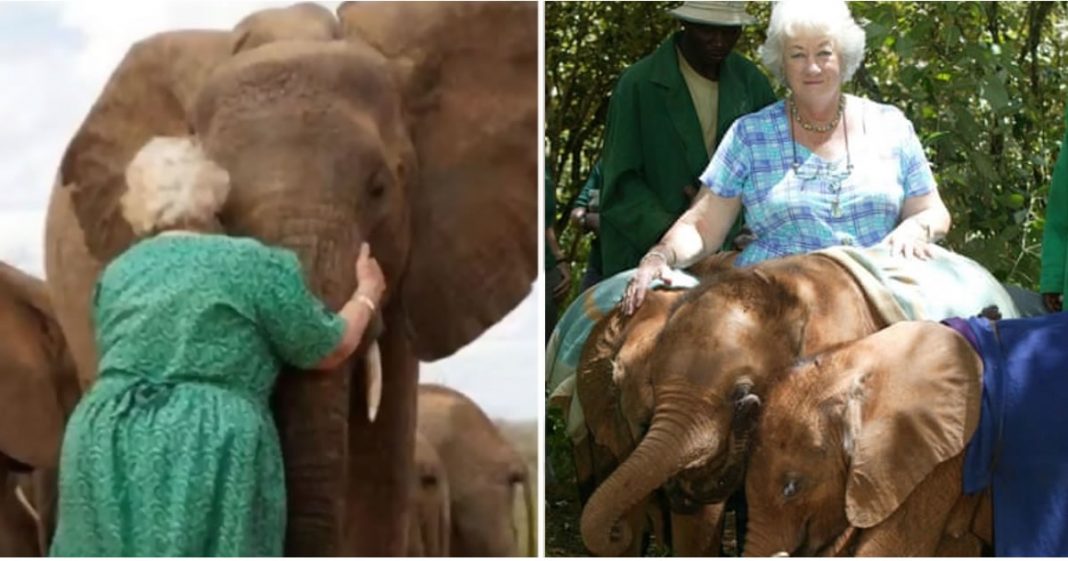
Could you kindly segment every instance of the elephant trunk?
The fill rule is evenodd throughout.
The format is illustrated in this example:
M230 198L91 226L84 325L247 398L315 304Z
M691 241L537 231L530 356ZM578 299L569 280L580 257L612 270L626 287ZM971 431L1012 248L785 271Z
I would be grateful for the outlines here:
M353 391L351 376L367 373L351 359L331 373L315 376L287 367L279 377L274 405L285 461L288 502L288 518L286 528L286 554L302 556L329 556L339 554L345 531L346 503L349 470L350 395ZM352 264L355 260L355 248L338 246L327 234L311 235L293 230L301 226L280 220L273 225L279 229L272 232L255 232L256 236L270 244L286 247L296 252L307 272L307 281L312 291L332 309L338 309L352 295ZM337 228L323 223L320 228L328 232ZM364 383L361 378L356 378L357 385Z
M581 522L583 540L592 553L602 556L620 556L632 541L631 531L622 520L629 510L683 468L705 457L718 447L719 435L709 419L694 414L708 406L694 391L683 390L661 390L651 425L646 435L634 451L593 494L583 512Z

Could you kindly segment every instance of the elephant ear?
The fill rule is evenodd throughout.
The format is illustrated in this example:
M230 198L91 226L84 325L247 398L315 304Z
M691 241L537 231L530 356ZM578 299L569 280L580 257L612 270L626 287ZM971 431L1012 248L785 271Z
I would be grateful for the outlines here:
M576 393L581 405L586 424L595 442L608 448L618 458L625 458L634 446L620 408L620 390L615 376L618 366L616 354L622 341L626 320L621 311L617 308L597 322L591 330L582 351L576 375Z
M0 454L25 465L37 467L53 467L57 465L65 418L56 382L59 356L63 349L57 348L55 338L62 337L51 310L44 283L0 262L0 330L5 334L0 343L0 409Z
M57 189L67 189L90 254L104 264L129 245L133 239L133 233L121 214L120 198L126 189L124 175L127 165L137 151L154 136L181 136L190 134L187 116L199 87L217 64L229 56L233 38L231 32L213 31L175 31L156 35L133 45L109 79L102 92L65 151L57 179Z
M979 417L982 370L981 360L966 340L951 329L931 322L900 322L846 347L838 357L848 356L846 384L845 417L846 449L853 451L846 488L846 514L852 525L863 528L875 526L892 514L915 488L940 464L960 454L976 429Z
M447 356L472 340L512 309L529 293L537 272L538 225L537 144L538 101L537 4L528 2L476 2L450 3L345 3L337 9L344 36L366 41L396 63L399 76L412 138L418 159L418 186L410 192L413 242L401 295L407 331L419 359L431 360Z

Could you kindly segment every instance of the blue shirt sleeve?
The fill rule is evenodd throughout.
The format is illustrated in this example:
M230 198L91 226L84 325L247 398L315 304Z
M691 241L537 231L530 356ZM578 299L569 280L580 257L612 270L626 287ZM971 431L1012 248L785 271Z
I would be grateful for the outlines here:
M937 191L937 184L923 148L911 122L903 114L899 113L902 123L902 132L900 140L900 157L901 175L906 199L925 195Z
M751 153L744 136L744 129L740 126L744 119L738 119L731 126L721 140L710 162L700 177L701 183L715 194L725 198L734 198L740 196L745 186L749 181L751 165Z

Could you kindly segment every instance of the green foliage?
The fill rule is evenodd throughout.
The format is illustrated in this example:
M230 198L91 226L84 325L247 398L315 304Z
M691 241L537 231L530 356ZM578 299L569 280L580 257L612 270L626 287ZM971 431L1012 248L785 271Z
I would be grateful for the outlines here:
M984 264L997 278L1033 289L1037 287L1041 238L1050 177L1063 135L1065 103L1068 91L1068 7L1065 2L853 2L850 9L868 33L865 62L847 88L854 93L901 108L911 120L926 149L954 223L945 245ZM622 69L654 50L678 25L665 11L678 2L551 2L546 4L546 154L557 188L558 230L574 264L576 287L586 260L587 240L576 239L576 228L563 228L573 200L599 155L609 95ZM767 3L750 3L749 10L763 23L746 29L737 50L754 61L771 8Z

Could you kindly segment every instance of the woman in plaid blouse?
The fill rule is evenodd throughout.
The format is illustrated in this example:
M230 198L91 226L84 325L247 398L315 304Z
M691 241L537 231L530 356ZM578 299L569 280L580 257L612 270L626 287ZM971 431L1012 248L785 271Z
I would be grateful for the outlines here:
M624 295L624 311L631 314L641 303L648 285L674 267L686 267L718 249L743 206L756 239L736 258L739 266L839 245L870 246L885 242L892 254L923 259L929 257L928 244L944 236L950 226L950 216L939 195L935 179L912 125L899 109L843 93L842 86L860 65L864 52L864 32L852 18L844 1L811 2L788 0L775 4L765 44L760 49L762 61L791 91L786 99L735 121L699 180L708 189L645 256Z

